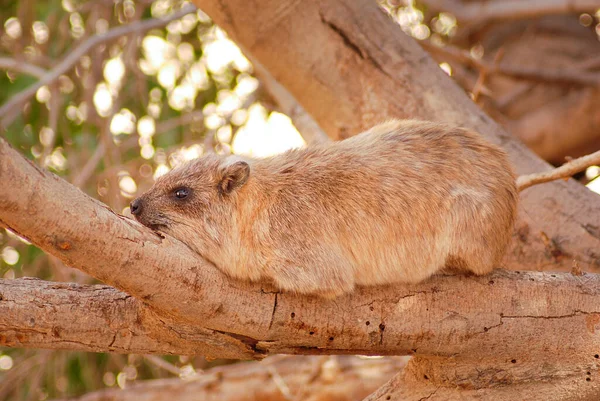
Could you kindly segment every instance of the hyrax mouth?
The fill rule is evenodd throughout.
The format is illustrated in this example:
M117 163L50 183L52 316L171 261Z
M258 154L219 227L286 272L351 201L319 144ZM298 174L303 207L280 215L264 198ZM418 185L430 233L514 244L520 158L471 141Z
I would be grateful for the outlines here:
M163 231L168 228L168 224L165 222L149 221L145 216L141 215L134 215L135 220L154 231Z
M154 231L165 231L163 230L169 227L165 224L156 223L154 224L143 224L145 225Z

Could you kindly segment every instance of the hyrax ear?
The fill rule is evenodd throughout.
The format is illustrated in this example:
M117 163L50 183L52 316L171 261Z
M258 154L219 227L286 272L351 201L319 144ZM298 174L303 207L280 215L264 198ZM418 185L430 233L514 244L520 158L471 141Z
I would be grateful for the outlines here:
M222 174L218 186L220 191L225 194L228 194L245 184L250 174L250 166L245 161L238 161L228 164L222 167Z

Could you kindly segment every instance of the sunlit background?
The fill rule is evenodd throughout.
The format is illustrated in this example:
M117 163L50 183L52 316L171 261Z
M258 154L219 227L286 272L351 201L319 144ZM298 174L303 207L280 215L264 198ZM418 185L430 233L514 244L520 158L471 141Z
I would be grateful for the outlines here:
M307 144L286 115L280 113L262 88L249 61L235 44L200 9L162 27L111 40L92 49L50 85L39 87L32 100L0 116L8 140L24 154L117 210L126 213L129 201L150 185L153 179L181 163L209 152L266 157ZM149 3L131 1L87 2L63 0L31 3L14 1L0 10L0 105L8 103L13 96L33 84L69 54L76 45L117 27L152 18L167 16L182 5L170 0L159 0ZM202 358L105 355L69 352L5 349L0 354L0 399L37 400L81 393L105 386L123 387L136 379L175 376L190 378L216 362L207 362ZM92 279L45 254L7 230L0 235L0 276L6 278L33 276L51 280L93 283ZM427 40L435 46L442 46L455 35L458 27L456 17L444 11L426 19L423 10L410 1L379 1L405 32L418 40ZM587 169L587 187L600 194L600 166ZM482 45L476 43L468 51L470 57L481 60L486 53ZM581 14L580 23L585 26L597 25L599 15ZM451 77L454 71L448 62L439 62L440 67Z

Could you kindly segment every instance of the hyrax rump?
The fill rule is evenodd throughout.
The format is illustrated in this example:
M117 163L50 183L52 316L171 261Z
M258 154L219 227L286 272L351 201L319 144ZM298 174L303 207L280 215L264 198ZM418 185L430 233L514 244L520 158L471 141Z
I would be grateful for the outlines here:
M416 283L447 267L469 271L479 275L488 273L501 261L511 237L518 199L515 177L504 152L469 130L427 122L409 120L387 122L346 140L293 150L265 159L245 159L210 155L191 161L159 178L150 190L131 203L131 211L140 223L179 239L231 277L253 281L272 280L281 290L332 297L352 291L356 285L372 285L396 283Z

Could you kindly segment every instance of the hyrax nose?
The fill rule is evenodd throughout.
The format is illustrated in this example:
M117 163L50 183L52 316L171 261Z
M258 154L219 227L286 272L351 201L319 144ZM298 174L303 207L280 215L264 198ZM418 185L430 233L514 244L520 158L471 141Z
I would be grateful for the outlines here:
M130 205L130 210L133 215L136 216L140 215L142 211L142 202L141 198L137 198L131 202Z

